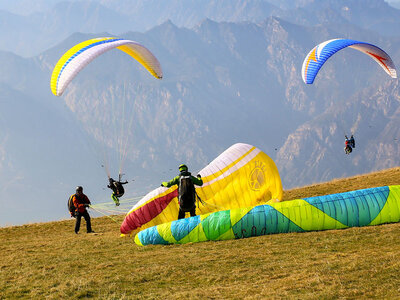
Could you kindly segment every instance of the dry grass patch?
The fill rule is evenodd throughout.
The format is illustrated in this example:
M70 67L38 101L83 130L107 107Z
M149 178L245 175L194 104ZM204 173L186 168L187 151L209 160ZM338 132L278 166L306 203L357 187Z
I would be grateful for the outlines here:
M83 233L74 235L74 220L0 228L0 299L27 298L69 299L90 298L113 299L182 299L186 298L205 299L261 299L270 298L309 299L374 298L387 299L398 298L400 291L400 224L391 224L379 226L315 232L280 234L237 240L180 245L138 247L131 239L119 238L119 225L105 217L93 219L93 227L97 235ZM285 191L285 200L289 199L319 195L383 185L400 184L400 167L386 171ZM123 217L118 216L117 221L122 223Z

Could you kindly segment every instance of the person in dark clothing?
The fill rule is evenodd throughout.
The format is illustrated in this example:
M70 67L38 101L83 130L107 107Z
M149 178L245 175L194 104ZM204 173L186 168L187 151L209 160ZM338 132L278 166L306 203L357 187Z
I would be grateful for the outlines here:
M345 146L344 150L346 154L350 154L352 151L352 149L348 140L346 138L345 142Z
M355 148L355 140L353 135L352 134L349 140L350 146L353 148Z
M112 200L114 201L116 206L118 206L120 205L119 200L119 198L123 196L125 191L124 190L123 184L127 184L128 182L129 181L121 182L121 175L119 175L119 181L115 181L114 179L110 177L109 180L109 185L106 186L111 189L113 192L111 196Z
M345 146L344 150L346 154L350 154L355 146L355 141L353 136L352 134L350 139L349 140L346 134L345 136Z
M76 208L75 213L76 221L75 228L75 232L77 235L80 229L81 217L83 216L86 222L87 232L88 233L92 233L94 232L91 227L91 220L86 208L90 206L91 203L87 196L83 193L83 189L81 185L76 188L76 193L72 196L72 200L75 207Z
M196 197L196 193L194 185L201 186L203 185L203 181L200 174L195 177L191 175L186 165L182 164L179 167L180 174L168 182L163 182L160 186L166 187L170 187L174 185L178 185L178 194L179 208L178 219L182 219L185 218L185 213L190 211L190 216L196 216L196 207L195 203Z

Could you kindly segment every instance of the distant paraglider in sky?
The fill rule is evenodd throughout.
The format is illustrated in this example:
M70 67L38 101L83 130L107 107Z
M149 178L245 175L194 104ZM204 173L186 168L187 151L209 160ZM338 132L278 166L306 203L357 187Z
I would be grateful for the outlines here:
M319 44L310 51L304 60L302 67L302 75L303 81L307 84L312 84L319 71L325 62L333 55L340 50L349 47L357 50L371 57L382 67L385 72L393 78L397 78L396 68L391 58L385 51L374 45L364 42L348 39L332 39Z
M389 55L382 49L372 44L350 39L332 39L319 44L312 49L304 59L302 67L302 79L307 84L312 84L321 68L327 60L340 50L349 47L357 50L367 55L376 61L388 75L393 78L397 78L397 74L395 66ZM345 153L350 154L354 147L351 142L346 138ZM354 139L352 139L353 143Z
M353 135L351 135L350 139L349 139L346 134L345 137L345 146L344 150L347 155L351 153L352 153L352 152L355 147L355 140Z
M116 87L114 93L109 94L103 91L99 91L100 99L89 99L87 104L91 111L92 115L87 117L87 131L91 132L100 143L102 149L95 149L96 155L103 154L102 163L101 165L105 170L110 181L111 178L110 167L117 165L109 162L110 154L116 154L119 166L118 176L121 178L123 165L128 156L128 152L135 148L132 142L134 132L133 127L135 115L135 95L133 87L129 91L130 85L130 81L124 81L119 85L123 84L123 88ZM160 80L163 76L161 66L157 58L144 46L134 41L113 37L103 37L88 40L80 43L74 46L64 53L58 61L53 70L50 82L51 91L57 96L61 96L78 73L99 56L110 50L117 49L128 54L132 61L138 61L151 75ZM114 191L111 198L115 201L116 205L120 205L119 198L124 193L116 193ZM108 69L104 69L105 73L118 73L118 70ZM120 179L117 183L121 183L119 190L122 190L122 183ZM85 120L81 122L85 125Z
M113 49L118 49L126 53L136 60L152 74L156 78L161 79L163 75L160 64L156 57L144 46L134 41L111 37L106 37L87 40L74 46L70 49L60 58L55 67L52 74L50 83L53 94L57 96L61 96L69 84L80 71L97 57L106 52Z

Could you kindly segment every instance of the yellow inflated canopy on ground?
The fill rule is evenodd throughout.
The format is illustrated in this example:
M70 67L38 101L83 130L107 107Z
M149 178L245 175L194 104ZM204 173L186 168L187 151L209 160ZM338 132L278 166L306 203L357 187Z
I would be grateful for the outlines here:
M266 203L271 200L280 201L283 193L281 181L277 167L271 158L259 149L251 145L239 143L232 146L225 151L207 166L199 172L203 180L203 186L196 188L197 193L204 203L199 202L196 214L203 214L242 207L248 207ZM121 234L134 234L145 228L172 221L177 219L179 207L177 199L177 186L169 188L160 187L152 191L139 201L128 213L121 227Z

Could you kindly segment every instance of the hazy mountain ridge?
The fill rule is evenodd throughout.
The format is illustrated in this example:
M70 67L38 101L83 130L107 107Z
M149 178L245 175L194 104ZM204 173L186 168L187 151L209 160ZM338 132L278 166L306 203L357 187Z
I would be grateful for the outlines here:
M185 1L185 6L178 0L170 0L164 1L154 0L118 1L114 0L90 1L39 1L34 5L21 0L12 5L0 4L0 31L4 34L0 44L0 50L8 50L27 57L36 55L47 49L56 45L76 31L87 33L109 32L113 35L122 35L130 31L139 31L143 32L169 20L180 27L193 28L203 20L207 18L219 22L246 22L259 23L271 16L276 16L300 25L314 26L320 24L334 23L339 24L344 23L353 24L366 29L375 31L387 36L398 35L397 29L400 25L400 10L390 6L382 0L371 0L367 2L359 0L346 1L326 0L300 0L289 3L260 0L215 0L199 1L195 0ZM26 15L16 15L15 11L26 11Z
M158 58L163 68L165 78L157 81L135 62L120 51L110 51L97 59L78 75L61 98L52 96L49 85L52 70L59 57L74 44L93 37L112 35L106 32L89 34L75 33L52 48L32 58L23 58L10 52L0 51L1 70L0 75L0 171L3 193L11 196L16 204L10 214L22 213L15 222L29 215L34 220L65 216L65 198L77 184L83 184L94 201L109 199L109 191L104 191L107 179L97 153L99 144L114 145L111 129L111 99L128 98L134 110L133 130L127 133L132 142L125 170L129 181L133 176L136 180L127 189L127 196L143 194L176 174L176 166L183 162L188 163L195 173L235 142L244 142L257 146L276 161L285 189L323 180L363 173L399 165L400 148L394 141L400 138L398 119L399 111L399 89L397 80L393 80L370 58L351 49L342 51L325 64L313 85L304 85L300 73L303 59L316 43L332 38L347 37L371 42L388 51L397 66L400 59L400 38L390 38L347 22L340 24L328 22L314 26L294 24L279 17L269 17L260 22L217 22L207 18L191 29L177 26L169 20L144 33L129 31L123 37L145 44ZM356 137L356 149L349 157L343 153L344 134L349 134L353 129ZM98 110L108 105L105 113ZM40 204L31 201L40 198ZM100 133L101 126L108 129Z
M276 14L293 22L299 24L305 24L313 26L320 24L332 23L341 24L353 24L365 29L378 32L384 35L399 35L397 28L399 27L400 11L390 6L385 1L369 0L365 1L361 0L356 0L348 1L344 0L334 1L321 1L315 0L295 9L282 11L281 15Z

